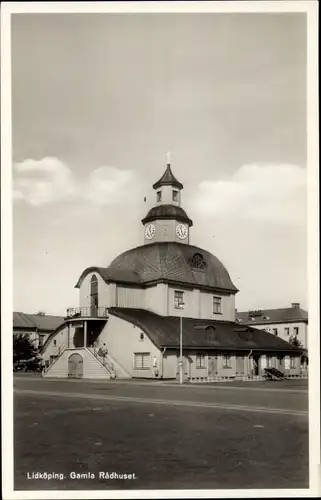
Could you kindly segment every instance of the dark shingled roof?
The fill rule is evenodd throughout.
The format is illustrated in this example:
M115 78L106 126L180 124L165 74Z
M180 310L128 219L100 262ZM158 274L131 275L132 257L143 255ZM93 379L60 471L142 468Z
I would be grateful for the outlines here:
M20 312L13 312L13 328L26 329L36 329L49 332L54 330L60 325L64 322L64 318L59 316L46 315L42 316L35 314L27 314Z
M308 321L308 312L298 307L291 306L293 307L274 309L266 309L258 311L254 316L251 316L250 311L244 312L239 312L237 311L236 315L238 320L241 320L240 323L259 324L270 324L279 322L283 322Z
M184 348L195 348L225 350L255 350L301 352L301 351L289 343L263 330L255 329L250 327L241 329L239 324L227 321L221 321L201 319L183 318L183 342ZM180 318L171 316L164 317L143 309L117 308L110 308L109 313L117 317L133 324L145 332L154 344L159 348L168 347L176 348L179 346L180 330Z
M194 225L193 224L192 220L188 217L186 213L181 207L173 205L167 204L156 206L151 208L144 219L142 219L142 223L144 224L150 221L157 219L174 219L186 223L190 226Z
M153 186L154 189L158 189L160 187L164 185L171 185L179 189L183 189L183 185L176 179L172 172L171 168L169 164L167 164L167 167L164 174L163 175Z
M189 285L196 287L214 289L234 293L238 291L232 282L228 272L219 259L207 251L195 246L172 242L159 242L137 247L120 254L107 268L93 267L88 268L83 272L75 286L79 288L83 279L89 272L98 272L105 281L130 283L143 286L160 281L176 284ZM193 260L194 255L201 255L206 266L202 269L194 267Z

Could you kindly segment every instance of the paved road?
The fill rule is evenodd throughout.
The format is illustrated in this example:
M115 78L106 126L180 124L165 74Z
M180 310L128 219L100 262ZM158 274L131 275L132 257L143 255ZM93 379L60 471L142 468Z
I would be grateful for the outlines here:
M41 394L45 396L75 398L121 402L162 404L180 406L199 406L231 410L290 414L308 416L308 394L304 387L287 385L282 389L281 385L266 388L250 386L240 387L229 385L225 386L197 386L193 385L179 386L175 385L119 381L115 382L107 381L61 380L21 377L14 377L14 389L17 394Z
M30 377L14 377L15 397L15 466L15 489L21 490L165 489L298 488L308 487L308 443L307 392L302 388L278 385L275 389L258 387L206 386L180 386L139 382L118 382L55 380ZM108 480L99 478L102 471L122 473L136 473L136 481ZM36 472L57 474L64 479L33 479L29 476ZM73 479L72 473L93 475L90 479Z

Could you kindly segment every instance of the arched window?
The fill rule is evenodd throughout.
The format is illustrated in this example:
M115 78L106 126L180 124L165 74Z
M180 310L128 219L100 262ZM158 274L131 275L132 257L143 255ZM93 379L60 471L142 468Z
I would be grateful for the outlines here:
M97 316L98 312L98 280L96 275L91 276L90 287L90 298L91 312L91 316Z
M206 267L206 263L202 254L198 253L195 253L192 259L192 267L200 269L204 269Z

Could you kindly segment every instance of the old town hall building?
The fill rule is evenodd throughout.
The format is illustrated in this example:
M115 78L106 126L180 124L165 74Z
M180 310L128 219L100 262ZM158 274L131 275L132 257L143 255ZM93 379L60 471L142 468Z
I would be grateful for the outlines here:
M246 378L259 375L267 367L273 367L294 375L300 372L300 351L284 340L265 331L235 322L235 296L238 291L221 261L211 253L190 243L190 229L193 223L181 206L181 194L183 186L173 174L169 163L164 174L153 186L155 193L155 204L142 221L144 233L144 245L129 250L116 257L108 267L90 267L83 271L76 285L79 290L79 306L67 310L65 321L49 336L41 352L46 366L44 376L53 377L114 378L133 378L175 379L179 376L180 342L182 337L183 380L230 378Z

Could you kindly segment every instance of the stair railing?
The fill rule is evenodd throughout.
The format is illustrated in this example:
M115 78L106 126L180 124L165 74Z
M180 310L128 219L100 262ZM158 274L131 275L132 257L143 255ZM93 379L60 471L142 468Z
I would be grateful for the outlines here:
M107 359L107 354L106 352L106 356L101 356L99 353L99 349L98 349L95 347L89 347L90 350L94 355L101 363L111 374L115 375L114 365Z

